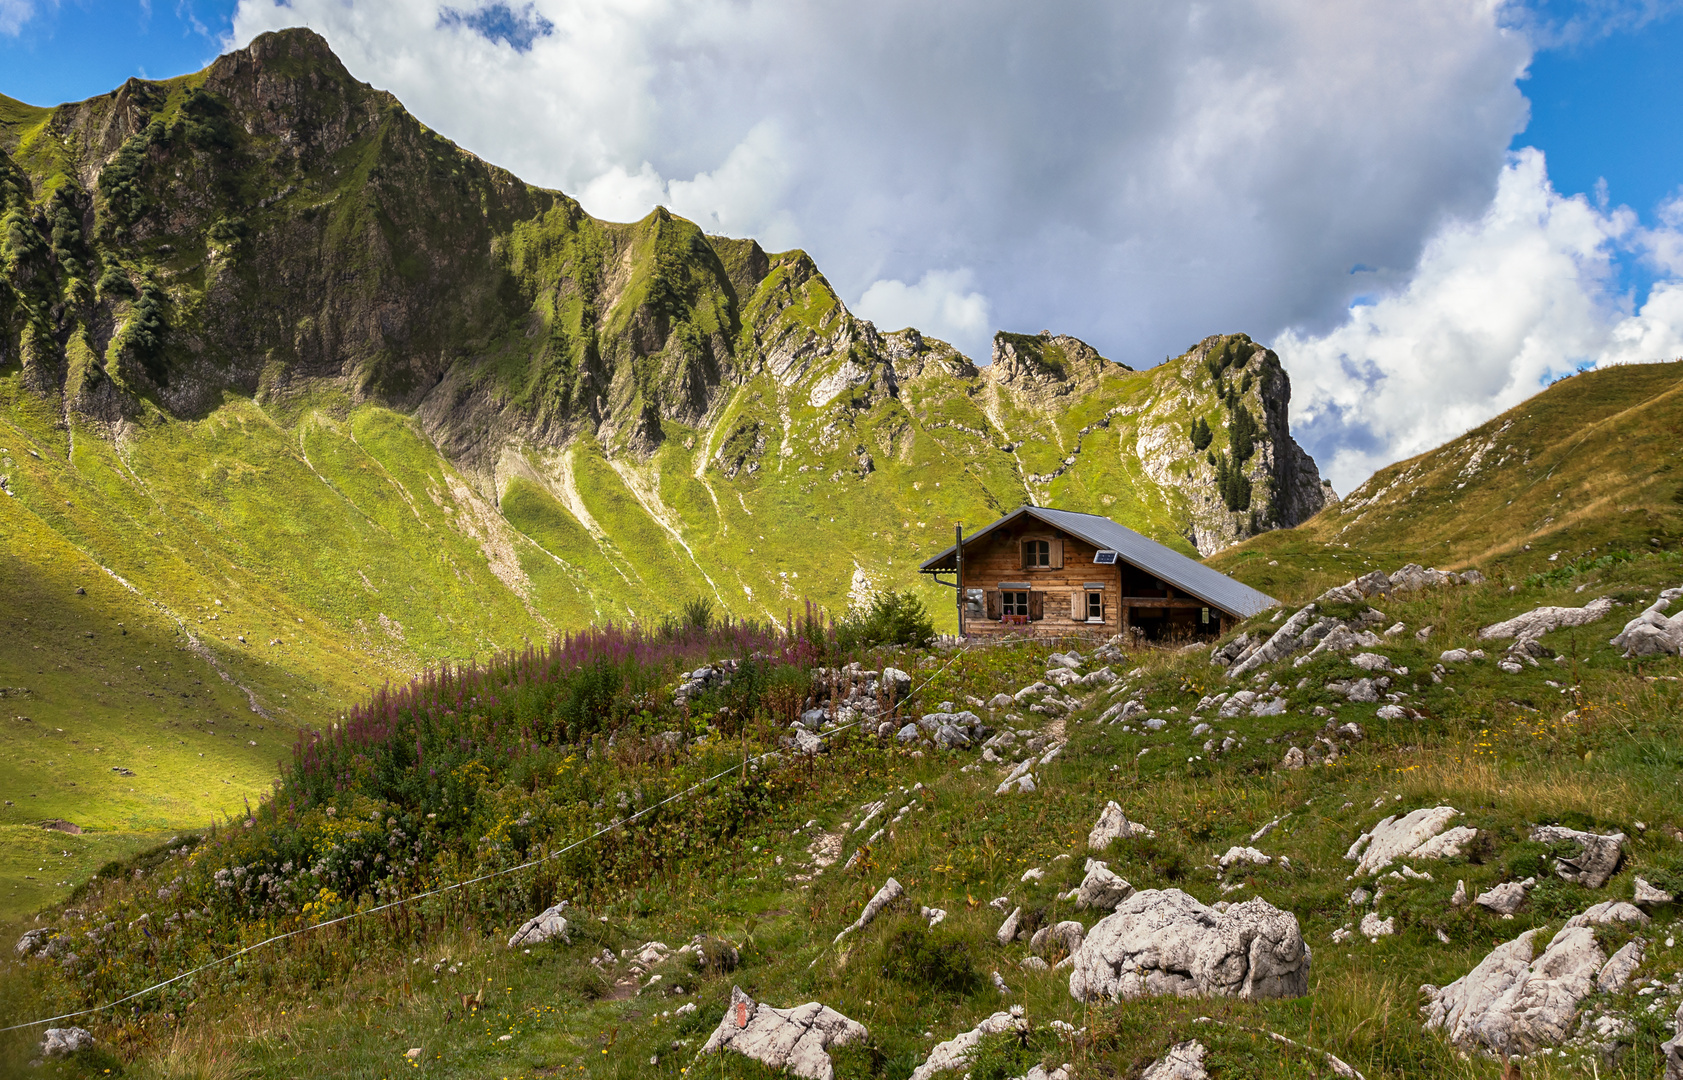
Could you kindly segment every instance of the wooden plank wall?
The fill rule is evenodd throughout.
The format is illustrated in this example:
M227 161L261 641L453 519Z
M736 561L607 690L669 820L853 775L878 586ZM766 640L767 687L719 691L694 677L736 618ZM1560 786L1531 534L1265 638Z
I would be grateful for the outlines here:
M966 632L975 636L1026 632L1053 635L1084 633L1111 635L1131 626L1160 637L1191 638L1204 630L1197 623L1203 603L1129 564L1099 565L1093 562L1097 547L1030 518L997 530L965 548L962 586L966 589L979 588L993 594L1001 584L1027 582L1031 590L1043 594L1043 618L1024 626L1005 623L972 614L966 618ZM1048 568L1023 568L1022 541L1041 538L1061 544L1062 565ZM1103 582L1104 618L1102 625L1073 617L1072 595L1085 593L1088 582ZM1205 633L1220 633L1225 626L1218 620Z

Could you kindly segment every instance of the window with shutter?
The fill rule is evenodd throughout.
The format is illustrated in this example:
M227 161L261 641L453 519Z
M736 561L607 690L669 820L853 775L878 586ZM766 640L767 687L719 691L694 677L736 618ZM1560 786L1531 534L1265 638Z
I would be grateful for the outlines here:
M1071 602L1070 617L1073 621L1084 621L1087 617L1087 608L1085 596L1085 592L1073 592L1070 597Z
M1089 591L1085 593L1086 605L1086 617L1088 621L1104 622L1104 616L1103 593L1098 591Z
M1001 592L997 590L987 590L986 595L986 618L997 621L1001 616Z
M1045 593L1038 591L1031 591L1029 595L1029 607L1028 616L1031 621L1038 621L1044 619L1044 605Z

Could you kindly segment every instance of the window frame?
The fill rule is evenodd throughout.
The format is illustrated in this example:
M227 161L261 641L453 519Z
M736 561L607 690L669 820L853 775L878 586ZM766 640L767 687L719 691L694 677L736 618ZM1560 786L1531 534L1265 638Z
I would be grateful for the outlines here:
M1104 614L1103 593L1098 590L1086 590L1086 622L1104 622Z
M1024 568L1034 570L1044 570L1052 568L1051 548L1051 540L1042 538L1027 538L1023 541L1024 563Z
M1002 621L1017 617L1027 621L1030 614L1030 590L1001 590L1001 615Z

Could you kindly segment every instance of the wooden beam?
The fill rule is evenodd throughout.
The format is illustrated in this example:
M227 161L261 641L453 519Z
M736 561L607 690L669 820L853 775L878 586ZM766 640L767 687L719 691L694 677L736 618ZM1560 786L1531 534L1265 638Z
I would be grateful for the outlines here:
M1200 608L1212 606L1200 600L1184 598L1148 597L1123 597L1122 603L1136 607L1163 608Z

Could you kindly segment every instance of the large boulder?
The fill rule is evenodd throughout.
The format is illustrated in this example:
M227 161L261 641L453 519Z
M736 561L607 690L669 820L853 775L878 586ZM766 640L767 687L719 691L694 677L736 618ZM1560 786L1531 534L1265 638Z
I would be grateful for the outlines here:
M1128 820L1119 804L1114 801L1108 801L1088 836L1089 849L1095 852L1103 852L1113 840L1131 838L1136 836L1151 837L1155 835L1153 831L1141 825Z
M757 1003L738 987L733 987L731 1002L719 1024L697 1056L728 1049L762 1063L772 1070L786 1069L792 1074L812 1080L834 1080L834 1068L827 1049L865 1040L869 1034L865 1026L815 1001L786 1010Z
M1382 820L1369 831L1362 833L1347 851L1345 859L1357 862L1355 876L1379 873L1398 859L1410 857L1440 857L1459 853L1459 843L1432 844L1461 811L1446 805L1430 808L1419 808L1403 816L1391 815ZM1461 844L1471 839L1473 835L1463 835L1456 838ZM1476 829L1466 833L1476 834Z
M1622 848L1627 838L1621 831L1610 834L1604 834L1575 830L1557 825L1540 825L1533 828L1529 838L1534 842L1575 845L1582 850L1579 854L1558 856L1553 863L1558 877L1593 888L1602 888L1617 869L1622 856Z
M1573 917L1552 939L1540 958L1535 956L1535 940L1543 928L1528 930L1515 939L1496 947L1469 974L1442 988L1428 985L1421 988L1430 1001L1424 1008L1427 1029L1442 1031L1451 1042L1463 1049L1480 1048L1500 1054L1528 1053L1564 1042L1576 1030L1573 1023L1579 1002L1596 988L1596 978L1609 961L1596 940L1592 925L1622 922L1648 921L1636 908L1622 902L1606 902Z
M1673 600L1683 593L1683 587L1663 590L1655 603L1627 623L1618 635L1610 640L1610 644L1625 650L1624 655L1628 658L1658 655L1677 655L1683 651L1683 611L1668 619L1663 613Z
M1118 1000L1157 995L1269 998L1298 997L1307 992L1311 954L1304 942L1296 918L1257 898L1218 912L1178 889L1137 891L1091 929L1074 957L1069 992L1079 1001Z
M508 947L529 946L554 938L570 944L569 925L562 913L568 905L568 901L561 901L523 923L508 940Z
M1478 637L1483 640L1508 638L1535 639L1558 629L1584 625L1597 621L1611 611L1614 601L1602 596L1581 608L1563 607L1541 607L1507 620L1487 626L1479 631Z

